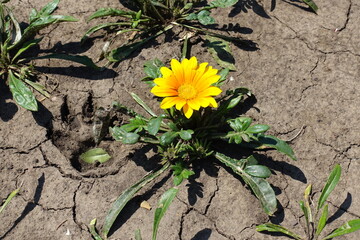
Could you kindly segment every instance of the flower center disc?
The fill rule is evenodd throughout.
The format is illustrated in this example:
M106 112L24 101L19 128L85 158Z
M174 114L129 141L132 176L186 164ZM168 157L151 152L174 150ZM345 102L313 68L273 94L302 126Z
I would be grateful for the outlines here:
M178 89L178 95L180 98L187 99L191 99L195 97L197 93L197 91L194 86L187 84L183 84L185 85L181 85Z

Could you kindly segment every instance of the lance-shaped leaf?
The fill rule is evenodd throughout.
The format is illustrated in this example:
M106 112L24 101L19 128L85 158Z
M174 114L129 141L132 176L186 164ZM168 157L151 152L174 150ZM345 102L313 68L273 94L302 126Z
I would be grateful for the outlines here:
M131 97L142 107L147 111L145 112L148 112L151 116L155 117L157 116L150 108L139 96L134 93L130 93Z
M9 46L9 50L18 48L20 46L25 42L32 38L39 31L44 28L52 24L55 24L61 22L72 22L79 21L73 17L69 16L55 15L48 15L46 16L41 16L34 21L25 29L23 34L20 40L10 47Z
M244 170L246 173L254 177L262 178L266 178L270 177L271 173L271 171L266 166L260 165L249 165L251 166L246 166Z
M128 11L124 11L119 9L109 8L101 8L98 10L88 18L88 21L92 20L92 19L109 16L118 16L129 17L136 16L136 12Z
M318 9L318 7L315 3L314 1L310 0L301 0L306 4L316 13Z
M216 23L215 19L214 18L210 16L210 12L206 10L204 10L200 11L197 15L197 18L200 24L204 25L208 25Z
M110 159L111 157L104 149L100 148L93 148L95 149L91 149L84 153L80 155L80 159L88 163L93 164L96 162L104 163Z
M243 168L243 163L239 160L234 159L227 156L223 154L216 152L215 155L216 158L230 168L243 179L252 190L253 192L260 201L263 208L266 213L271 216L277 209L277 202L275 194L269 183L265 179L254 177L246 173ZM241 160L244 162L245 160Z
M316 230L316 236L319 236L321 233L326 224L328 216L328 205L326 204L323 209L322 212L321 216L318 223Z
M104 225L102 231L104 238L106 239L109 232L113 224L121 211L125 206L138 191L147 184L149 183L169 168L170 164L166 163L161 169L153 173L149 174L142 178L142 179L132 186L124 191L114 203L108 213L105 219Z
M153 227L153 231L152 240L156 240L158 228L161 220L171 203L175 197L178 191L178 189L176 188L172 188L168 190L161 196L161 197L158 203L158 206L156 210L155 211L154 222Z
M217 7L219 7L224 8L229 7L233 5L239 1L240 0L215 0L210 2L210 6Z
M36 100L31 90L26 86L24 82L17 78L15 76L12 72L13 71L9 71L8 80L10 89L12 93L14 100L22 107L31 111L37 111L38 109L38 105Z
M228 41L223 40L223 39L207 35L206 38L209 41L207 45L209 51L215 60L221 67L226 68L230 70L235 71L236 69L235 64L234 66L235 61L234 57L232 55L231 49Z
M13 63L15 59L20 55L31 47L38 44L42 39L43 38L38 38L40 39L34 39L27 42L23 44L23 45L14 56L12 59L12 61Z
M289 157L293 160L297 160L295 155L292 149L285 141L281 140L274 136L266 135L260 135L258 138L258 142L253 145L254 148L259 149L264 149L273 148L277 150L282 153L283 153Z
M163 117L159 116L160 117L156 117L149 120L147 127L147 129L149 133L150 134L155 136L158 132L160 128Z
M120 127L112 127L114 128L109 128L110 133L115 140L117 141L121 141L125 144L134 144L138 142L140 137L140 135L136 133L128 132L123 129Z
M132 24L128 23L121 22L117 22L115 23L105 23L97 25L93 27L86 31L86 32L82 38L81 41L81 43L83 43L87 40L89 36L98 31L102 29L114 26L129 26Z
M303 238L296 234L292 232L286 228L279 225L274 224L270 223L265 223L267 224L264 224L256 226L256 230L260 232L262 231L275 232L282 233L293 238L297 240L299 240L303 239Z
M360 219L355 219L347 222L339 228L334 231L329 235L322 239L325 240L330 239L356 231L360 229Z
M55 0L51 2L50 2L41 9L38 13L38 15L43 16L49 15L53 13L57 7L59 3L59 0Z
M341 175L341 168L339 164L337 164L334 168L330 174L328 179L322 191L318 201L318 205L317 208L318 210L322 208L325 202L332 191L333 191L339 180Z
M30 58L34 60L39 59L58 59L70 61L81 64L94 69L98 70L100 69L92 60L92 59L86 56L74 55L62 54L58 53L60 54L51 54L33 58Z
M167 146L173 142L176 137L177 137L179 133L177 132L169 131L167 132L162 135L161 136L159 140L160 140L160 144L163 146Z

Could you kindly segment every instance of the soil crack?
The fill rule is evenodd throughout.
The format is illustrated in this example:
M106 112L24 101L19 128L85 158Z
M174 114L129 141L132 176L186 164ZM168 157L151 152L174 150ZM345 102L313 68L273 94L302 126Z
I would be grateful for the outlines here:
M216 188L212 195L211 195L208 203L206 207L205 208L204 214L202 215L206 216L209 208L212 202L212 201L216 194L219 190L218 182L218 178L216 178L215 181Z

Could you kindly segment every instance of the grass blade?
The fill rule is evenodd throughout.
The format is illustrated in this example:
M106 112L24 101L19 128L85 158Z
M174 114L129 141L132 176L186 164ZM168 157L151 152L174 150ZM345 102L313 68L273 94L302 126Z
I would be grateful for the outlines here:
M130 94L135 101L148 112L151 116L155 117L157 116L150 108L139 96L134 93L130 93Z
M31 47L38 44L42 39L43 38L38 38L40 39L34 39L27 42L23 44L23 45L18 51L12 59L12 61L13 63L15 59L20 55Z
M134 195L136 193L143 187L169 168L170 164L166 163L161 169L153 173L149 174L144 177L139 181L129 188L124 191L114 203L108 213L105 219L104 225L102 231L104 238L107 239L107 236L112 226L120 212L131 199Z
M282 233L293 238L297 240L301 240L302 238L298 235L292 232L286 228L279 225L276 225L271 223L268 223L264 224L256 226L256 230L260 232L262 231L275 232Z
M17 194L20 190L20 188L19 188L15 190L9 194L9 195L2 206L1 205L0 211L0 215L2 212L6 207L12 199L13 197L17 195Z
M156 240L157 233L159 225L161 220L171 203L175 197L178 191L178 189L176 188L172 188L168 190L161 196L161 197L158 204L158 208L155 211L154 222L153 227L153 231L152 240Z
M91 234L95 240L102 240L102 239L98 233L97 232L95 227L96 223L96 218L92 220L89 225L89 230Z
M360 229L360 219L355 219L347 222L339 228L334 231L329 235L322 239L325 240L330 239L356 231Z
M341 168L339 164L337 164L334 168L329 177L322 191L318 201L318 205L317 208L318 210L322 208L325 202L330 194L333 190L337 184L340 178L341 174Z
M229 157L223 154L217 152L215 155L216 158L227 166L231 168L234 172L243 178L243 179L252 190L253 192L260 201L263 208L266 213L271 216L277 209L277 202L275 194L269 183L264 179L256 177L251 176L245 172L243 168L243 164L244 160L237 160Z
M86 56L75 55L61 54L51 54L42 56L39 57L31 58L32 60L41 59L57 59L66 60L78 63L97 70L98 70L102 69L96 65L92 60L92 59Z
M89 36L98 31L102 29L107 28L113 26L130 26L131 24L132 23L117 22L115 23L105 23L97 25L89 29L84 35L81 40L81 43L85 42L89 37Z

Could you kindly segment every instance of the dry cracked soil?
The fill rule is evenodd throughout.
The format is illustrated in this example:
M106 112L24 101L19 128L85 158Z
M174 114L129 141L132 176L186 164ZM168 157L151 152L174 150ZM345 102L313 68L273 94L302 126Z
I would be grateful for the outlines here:
M234 36L242 36L257 44L258 50L231 45L237 70L229 73L233 80L226 87L248 87L255 95L245 104L241 113L271 126L270 134L289 141L299 161L292 161L285 156L272 151L256 153L261 162L274 170L269 180L276 192L280 210L271 219L266 215L255 197L240 179L219 163L210 160L199 164L195 169L196 177L182 184L178 195L161 222L158 239L191 240L235 240L287 239L276 235L266 235L255 231L255 225L270 221L292 228L302 236L304 219L297 204L307 184L312 183L317 197L334 164L340 164L343 170L340 182L328 200L330 214L329 225L323 232L328 233L348 220L360 217L360 186L359 182L360 157L360 129L359 124L360 84L360 2L356 0L341 0L337 1L315 0L319 7L318 15L309 11L301 1L277 0L274 9L271 0L240 0L234 7L216 10L213 15L223 30ZM150 94L148 86L139 81L143 76L143 63L156 57L165 62L179 56L181 45L178 35L182 30L176 29L166 37L159 37L129 58L101 72L84 68L64 61L44 60L36 62L48 86L55 86L51 98L41 102L39 111L32 113L16 106L8 90L2 82L0 101L0 199L5 199L10 192L21 185L21 190L1 216L0 239L9 240L25 239L30 240L65 240L92 239L87 226L93 218L97 218L100 227L110 206L120 193L159 165L153 161L153 148L141 145L125 145L107 138L101 144L113 157L103 165L89 166L79 161L79 154L92 147L91 132L94 110L101 106L109 106L114 99L141 112L127 92L135 92L151 105L156 106L157 102ZM43 40L39 51L41 55L47 50L87 55L97 60L104 42L100 34L82 47L79 42L84 32L97 21L88 23L86 19L100 7L122 7L121 1L113 0L94 1L80 0L62 0L56 13L75 16L80 22L58 24L42 31ZM144 239L151 239L154 210L141 209L140 203L145 200L152 206L156 206L159 196L172 185L171 177L164 175L137 194L125 208L111 232L110 239L134 239L134 231L140 228ZM46 0L12 0L9 4L14 7L18 20L26 22L31 8L45 5ZM190 55L198 57L201 62L209 61L212 66L217 66L201 42L194 40ZM359 231L337 239L360 239Z

